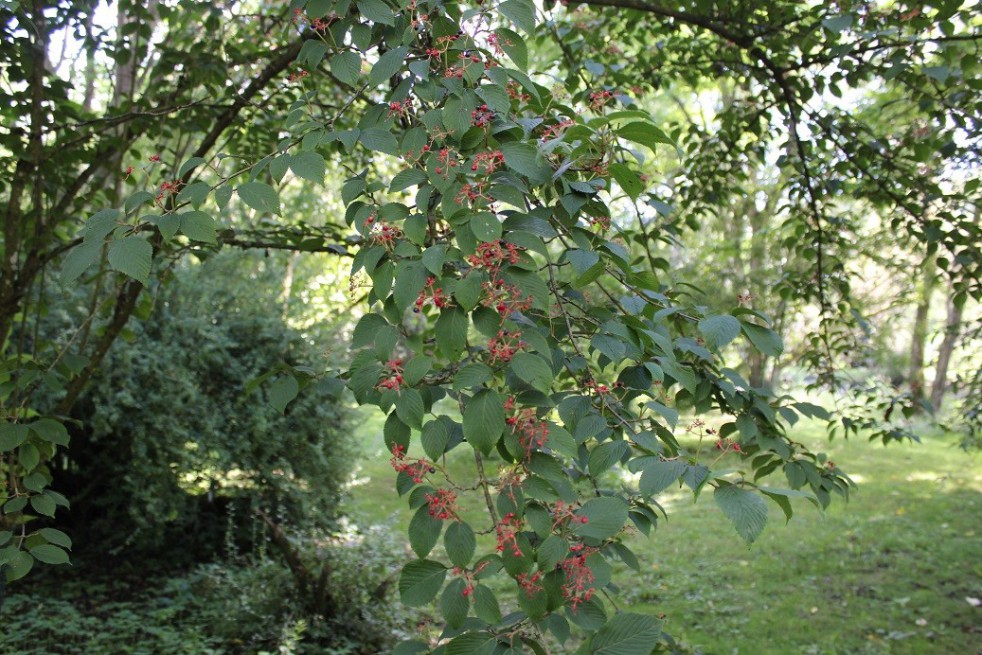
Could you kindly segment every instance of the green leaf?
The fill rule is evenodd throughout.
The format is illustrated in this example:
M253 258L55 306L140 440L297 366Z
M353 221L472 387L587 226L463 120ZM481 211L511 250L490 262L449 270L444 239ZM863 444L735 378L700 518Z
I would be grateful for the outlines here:
M713 349L723 348L731 342L739 335L741 326L740 321L732 316L728 315L719 315L707 317L699 321L698 328L706 343Z
M481 276L472 271L472 272L459 281L454 292L454 296L462 308L469 311L475 307L479 301L483 291Z
M217 223L211 216L202 211L192 211L179 215L180 225L180 231L192 240L213 244L217 244Z
M616 134L623 138L645 146L652 150L656 150L658 144L665 144L677 147L674 141L659 128L650 123L638 121L627 124L616 130Z
M534 388L548 394L553 381L553 373L549 364L539 356L529 353L520 352L515 355L511 361L510 366L518 378L529 384Z
M443 521L431 515L428 503L424 504L416 512L410 522L408 530L410 545L415 553L421 558L426 557L431 551L439 539L443 525Z
M44 495L36 495L31 497L30 502L32 508L40 514L50 517L55 517L56 505L53 499Z
M552 174L552 169L538 159L538 151L534 146L523 142L509 142L501 145L500 149L504 157L506 166L517 173L526 177L535 184L542 184L548 182Z
M505 647L499 643L497 637L487 632L468 632L452 639L447 645L444 655L497 655L505 652Z
M579 536L603 540L620 532L628 518L628 506L621 498L613 497L602 497L589 500L576 513L576 517L586 517L587 523L576 522L573 532Z
M350 86L355 86L360 78L362 59L358 53L350 51L345 51L333 56L330 60L330 67L333 74L339 81Z
M501 436L505 426L505 414L502 400L499 394L493 390L486 389L479 392L467 402L463 412L463 433L468 442L476 449L485 454L489 454Z
M454 391L458 391L479 386L491 378L494 373L491 368L482 363L476 362L467 365L460 369L455 375L452 387Z
M471 217L469 224L472 232L481 242L490 242L500 240L502 233L502 226L497 216L489 212L481 212Z
M467 594L465 594L466 584L463 579L457 578L449 583L442 594L440 605L441 614L446 622L447 626L453 629L460 627L466 619L469 609L469 599Z
M468 318L466 313L459 308L454 307L447 309L443 309L435 325L436 344L447 357L454 358L466 347L468 325Z
M477 585L474 591L473 598L475 616L492 625L500 623L502 619L499 603L493 591L485 585Z
M499 45L518 68L524 71L528 69L528 50L527 45L523 38L515 32L504 28L500 28L495 31Z
M445 244L434 244L426 249L422 254L421 259L427 270L435 276L439 276L442 272L443 266L446 260L447 248Z
M289 163L290 168L297 177L319 184L323 184L326 173L326 164L323 156L315 152L299 152L291 157Z
M616 615L594 635L590 643L590 652L594 655L650 655L656 644L661 641L661 622L654 617L633 613L622 613Z
M30 472L40 464L40 453L37 447L31 443L25 443L20 446L18 452L18 460L25 471Z
M644 189L644 184L636 173L624 164L619 163L615 163L610 165L609 169L612 176L618 184L630 198L637 199Z
M369 86L376 86L386 82L397 73L401 70L405 62L408 51L407 47L403 46L388 51L380 56L378 60L373 67L369 76L368 83Z
M623 440L605 442L594 448L589 455L588 467L591 475L595 476L599 475L614 466L628 450L628 443Z
M279 195L276 189L265 183L253 181L244 183L238 186L236 191L240 198L246 205L255 210L264 213L279 215L281 210L280 205Z
M72 546L72 540L64 533L59 530L51 528L41 528L38 533L50 543L70 550Z
M7 581L10 582L20 579L27 575L33 567L35 559L27 552L23 551L19 551L8 560L4 568Z
M510 20L520 29L530 34L534 32L536 27L535 8L534 4L528 0L507 0L498 5L498 11Z
M361 15L373 22L391 26L395 25L395 16L393 10L382 0L359 0L356 4Z
M392 155L398 155L398 142L395 136L390 130L381 128L369 128L361 131L359 141L369 150Z
M442 456L446 449L447 444L449 440L449 433L446 426L442 420L430 420L422 427L421 443L426 454L431 460L435 460Z
M30 549L30 554L37 560L47 564L57 565L70 563L69 556L64 550L55 545L48 544L35 547Z
M426 183L428 178L425 172L416 168L408 168L402 170L394 176L388 189L393 192L402 191L412 186L421 185Z
M271 384L268 390L268 400L270 405L282 414L285 413L285 407L299 394L299 384L295 377L287 374L281 376Z
M409 562L402 569L398 585L401 601L411 607L418 607L430 602L436 596L443 584L447 571L445 566L437 562L423 559Z
M421 428L424 409L423 401L419 391L413 388L406 388L401 390L398 400L396 402L396 411L398 416L403 422L411 427Z
M301 49L297 55L296 60L299 64L314 69L320 64L327 52L327 46L323 41L316 39L309 39L304 42Z
M109 248L108 257L109 263L112 268L140 282L146 287L150 272L153 253L153 248L147 240L137 237L126 237L112 241Z
M374 343L376 334L383 328L388 327L389 324L381 314L367 313L359 320L352 333L352 348L360 348Z
M476 547L476 539L472 528L466 522L453 522L447 528L444 538L444 545L449 559L455 566L466 567L473 557Z
M397 265L395 283L393 291L393 299L397 308L401 312L406 311L424 289L429 276L428 272L420 261L402 261Z
M774 357L778 357L784 352L784 346L781 337L775 332L765 327L749 323L742 323L742 329L744 333L758 351L766 355Z
M63 284L71 283L84 273L89 267L100 259L103 245L101 240L86 240L69 251L62 264L60 277Z
M653 460L644 466L638 487L643 495L655 495L675 484L685 472L687 467L685 462L675 460L661 461Z
M5 422L0 424L0 452L5 452L10 451L21 445L29 437L29 430L27 425Z
M721 481L719 486L714 493L714 498L717 504L733 523L738 533L750 544L758 537L765 527L767 519L767 505L763 498L757 493Z

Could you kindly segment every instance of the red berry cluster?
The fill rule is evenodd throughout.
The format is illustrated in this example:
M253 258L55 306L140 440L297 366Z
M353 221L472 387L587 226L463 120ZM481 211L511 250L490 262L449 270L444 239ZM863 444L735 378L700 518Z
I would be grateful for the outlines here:
M500 167L504 165L504 154L499 150L477 153L474 157L471 168L472 172L483 172L487 174L491 174Z
M487 182L475 182L471 183L465 183L455 197L455 202L461 205L468 203L473 207L482 202L492 203L493 199L487 195L485 190L487 185Z
M559 136L560 133L568 127L575 125L575 121L568 119L564 119L559 122L551 126L546 127L543 132L541 139L542 142L546 142Z
M530 460L532 454L536 449L541 448L546 444L549 433L548 423L537 418L535 408L527 408L522 410L516 415L507 418L506 422L511 428L512 434L518 435L520 445L524 454L525 461ZM504 406L508 409L510 401L512 409L514 405L513 398L509 398L508 402Z
M395 247L395 242L402 237L402 230L382 220L378 220L373 216L369 216L365 222L370 230L369 239L376 245L381 245L387 250L391 250Z
M479 127L485 127L489 125L495 117L495 113L489 109L488 105L485 104L480 106L471 112L472 125Z
M389 103L388 117L405 116L413 109L412 98L408 98L403 101L393 101Z
M440 520L446 520L450 519L459 520L457 516L458 508L456 504L456 493L448 489L437 489L433 494L424 494L428 504L428 511L429 515Z
M728 439L718 439L715 444L715 449L723 451L742 452L740 444L732 440Z
M383 390L399 390L404 384L403 371L401 359L395 359L387 362L385 375L376 386L376 389Z
M159 206L163 206L165 200L171 196L178 193L183 183L179 180L172 181L166 181L161 184L155 198L155 203Z
M602 108L614 95L612 91L608 90L596 92L590 92L590 105L595 110Z
M435 172L439 175L443 175L445 178L449 178L453 173L452 169L457 167L459 164L457 153L451 148L444 147L438 152L437 159L439 165L435 168ZM424 146L424 151L427 149Z
M519 288L515 285L507 284L499 279L493 282L486 282L482 285L486 294L482 300L482 305L494 309L501 317L506 317L515 312L525 312L533 306L534 300L531 295L524 296Z
M486 269L493 281L498 279L501 268L509 264L517 264L520 260L521 248L513 244L501 240L493 242L486 242L479 245L475 254L468 257L468 261L472 266Z
M533 574L520 573L516 576L516 580L521 588L523 589L528 596L532 596L543 588L539 581L542 576L541 571L537 571Z
M508 548L515 557L521 557L523 554L517 543L517 536L521 529L523 520L513 513L509 512L495 525L497 540L496 548L498 552L503 552Z
M600 232L605 232L610 229L611 223L611 218L608 216L599 215L601 216L592 216L588 219L591 226L597 228Z
M552 530L560 530L562 527L571 523L586 524L589 519L585 516L576 516L577 507L571 504L567 504L560 500L554 505L552 513L553 519Z
M596 550L580 544L574 544L570 548L572 554L561 562L561 567L565 574L565 581L562 594L574 612L578 605L591 599L595 591L593 584L595 579L594 575L586 562L587 557Z
M435 287L436 281L434 277L428 277L426 287L421 291L414 304L413 312L419 313L428 301L432 301L433 305L440 309L446 308L451 306L451 302L441 287Z
M392 448L392 457L389 462L397 473L406 473L416 484L421 483L427 473L433 473L437 470L431 463L424 459L409 460L406 456L405 448L399 444L395 444Z
M525 342L521 341L521 332L517 331L499 330L495 336L488 341L489 363L493 364L510 362L516 353L527 345Z

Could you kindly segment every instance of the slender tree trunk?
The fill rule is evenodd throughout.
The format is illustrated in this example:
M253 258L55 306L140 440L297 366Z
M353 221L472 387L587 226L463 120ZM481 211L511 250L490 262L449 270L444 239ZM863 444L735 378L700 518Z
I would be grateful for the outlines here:
M931 404L936 412L940 409L947 386L947 375L951 357L959 334L963 310L963 305L957 305L949 299L947 316L943 341L939 349L935 376L931 390Z
M921 267L922 277L920 293L916 308L912 332L908 378L908 386L913 397L917 400L922 400L925 396L925 380L924 375L926 346L927 342L930 304L937 281L937 277L933 270L934 266L933 257L927 257Z

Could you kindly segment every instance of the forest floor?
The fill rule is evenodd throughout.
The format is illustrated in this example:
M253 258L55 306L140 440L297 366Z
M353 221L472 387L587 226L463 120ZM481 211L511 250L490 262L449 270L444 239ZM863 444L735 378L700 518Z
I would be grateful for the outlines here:
M829 455L858 484L847 503L836 497L830 510L821 513L807 502L795 503L795 515L787 524L779 507L770 503L768 527L752 547L748 548L707 493L695 503L688 489L663 492L658 498L669 514L648 539L638 534L628 540L643 566L640 574L622 567L613 578L624 582L616 601L624 608L666 616L665 629L705 655L751 655L982 654L982 454L964 452L953 436L927 432L920 443L894 443L888 446L859 439L827 441L822 424L814 423L796 426L793 438ZM355 520L385 524L404 531L411 514L394 490L394 477L382 446L380 417L364 411L359 431L367 451L376 453L362 464L348 507ZM451 452L449 469L464 477L471 462L467 452ZM733 462L719 462L716 468L728 468Z

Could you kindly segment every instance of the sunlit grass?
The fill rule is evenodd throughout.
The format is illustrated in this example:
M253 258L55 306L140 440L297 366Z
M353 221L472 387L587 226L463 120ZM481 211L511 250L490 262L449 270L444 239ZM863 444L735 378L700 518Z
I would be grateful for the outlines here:
M830 455L859 485L847 503L838 498L831 509L822 514L807 503L795 504L795 516L787 526L782 512L771 504L768 527L751 549L744 544L707 493L694 504L688 491L668 491L659 498L670 514L650 539L634 535L627 540L642 562L641 574L620 567L621 591L613 598L622 607L666 616L666 629L702 652L717 654L894 654L973 653L982 639L980 610L965 599L982 597L982 460L957 448L957 438L946 436L924 437L923 443L883 446L859 440L827 442L819 425L797 428L795 439ZM383 416L369 407L360 411L356 436L367 451L347 505L355 520L389 524L394 530L406 530L411 514L394 490L394 477L381 438ZM446 464L453 475L465 480L474 463L466 446L453 451ZM477 530L489 523L486 518L474 520ZM478 517L480 501L466 513Z

